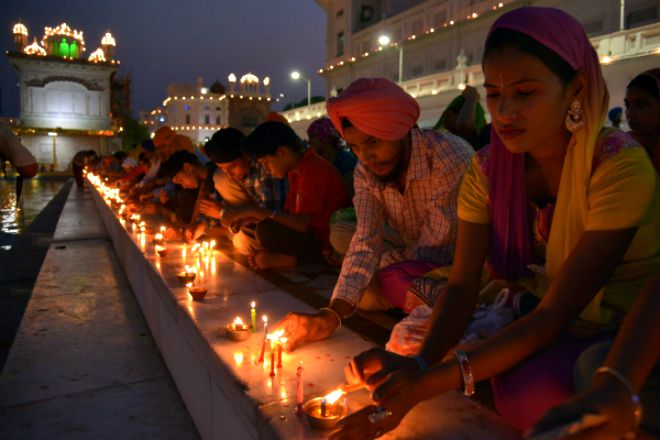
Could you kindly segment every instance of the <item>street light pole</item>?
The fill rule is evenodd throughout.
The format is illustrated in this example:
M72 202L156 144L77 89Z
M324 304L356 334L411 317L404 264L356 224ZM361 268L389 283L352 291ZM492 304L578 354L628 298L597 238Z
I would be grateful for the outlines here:
M398 51L398 78L397 76L398 83L402 83L403 79L403 47L402 43L397 43L396 47ZM389 36L384 34L378 37L378 42L381 47L389 45L392 42Z
M292 71L290 75L292 79L297 80L301 78L305 79L307 82L307 106L310 107L311 105L311 80L309 77L302 75L300 72L296 71Z

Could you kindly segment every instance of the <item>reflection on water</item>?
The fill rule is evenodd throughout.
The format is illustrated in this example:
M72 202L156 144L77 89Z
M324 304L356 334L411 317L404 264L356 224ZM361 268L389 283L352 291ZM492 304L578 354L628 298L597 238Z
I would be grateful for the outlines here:
M0 252L9 250L20 234L24 232L32 222L64 184L66 180L37 179L25 179L21 198L17 206L16 201L15 180L0 178Z

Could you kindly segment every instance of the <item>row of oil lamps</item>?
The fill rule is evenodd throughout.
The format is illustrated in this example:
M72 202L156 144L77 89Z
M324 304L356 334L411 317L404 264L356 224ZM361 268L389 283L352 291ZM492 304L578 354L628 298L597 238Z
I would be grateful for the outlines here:
M296 414L305 415L311 427L318 429L332 429L347 413L346 400L341 398L347 394L362 388L361 383L342 386L323 397L316 397L304 403L303 380L304 369L300 361L296 374ZM146 224L137 213L130 214L119 193L119 189L106 185L99 176L92 173L86 173L87 179L94 185L108 205L115 210L121 219L130 222L132 231L141 235L143 244L147 229ZM194 284L203 277L203 272L198 272L199 260L212 254L215 247L215 241L195 243L190 250L191 255L198 257L197 266L185 265L184 269L177 273L177 280L188 288L188 292L193 300L200 301L206 297L207 289L203 284ZM283 369L282 356L283 348L287 341L281 329L268 334L268 317L263 315L263 339L259 362L264 364L266 356L270 355L270 377L276 377L276 369ZM235 341L246 341L256 330L256 304L253 300L250 311L250 324L244 323L239 315L224 328L228 339ZM166 228L162 225L159 231L153 237L154 250L161 257L166 257L169 251L165 244L164 232ZM183 244L182 255L185 261L188 252L187 245Z

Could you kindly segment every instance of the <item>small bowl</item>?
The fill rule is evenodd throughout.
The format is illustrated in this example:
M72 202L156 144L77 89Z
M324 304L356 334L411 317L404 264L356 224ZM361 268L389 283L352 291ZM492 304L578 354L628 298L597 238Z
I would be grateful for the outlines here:
M196 273L188 273L184 271L178 273L177 276L178 281L184 286L195 281L196 277Z
M165 248L161 249L159 249L156 251L160 257L166 257L168 255L169 251L169 249Z
M336 425L341 419L347 415L347 409L343 402L339 401L329 406L328 411L328 417L321 417L321 403L324 397L316 397L304 403L303 408L304 413L308 422L312 428L322 430L329 430L334 429Z
M225 330L227 335L230 340L237 341L243 341L249 338L252 333L252 325L245 325L245 330L239 329L237 330L233 328L233 323L225 325Z
M207 289L205 287L199 286L193 286L188 289L188 291L193 300L200 301L204 299L207 293Z

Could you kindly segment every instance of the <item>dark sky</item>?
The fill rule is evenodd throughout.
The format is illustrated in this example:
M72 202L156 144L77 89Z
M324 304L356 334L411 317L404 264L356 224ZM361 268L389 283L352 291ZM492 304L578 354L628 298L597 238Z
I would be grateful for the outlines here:
M239 77L249 71L261 78L270 75L272 95L285 94L284 102L306 99L306 82L290 80L289 73L296 68L312 77L312 94L325 96L325 82L316 73L325 61L326 20L322 8L313 0L74 0L0 0L0 46L2 53L0 64L0 81L3 116L19 116L17 76L4 53L13 48L12 27L20 18L28 28L30 44L34 35L41 41L44 26L54 27L64 21L72 28L83 31L86 47L85 58L100 45L101 36L109 29L117 41L115 58L121 61L120 74L131 73L133 80L132 109L136 117L140 109L150 109L161 104L166 95L166 86L170 83L194 83L198 76L202 76L207 86L217 79L226 85L228 74L233 72Z

